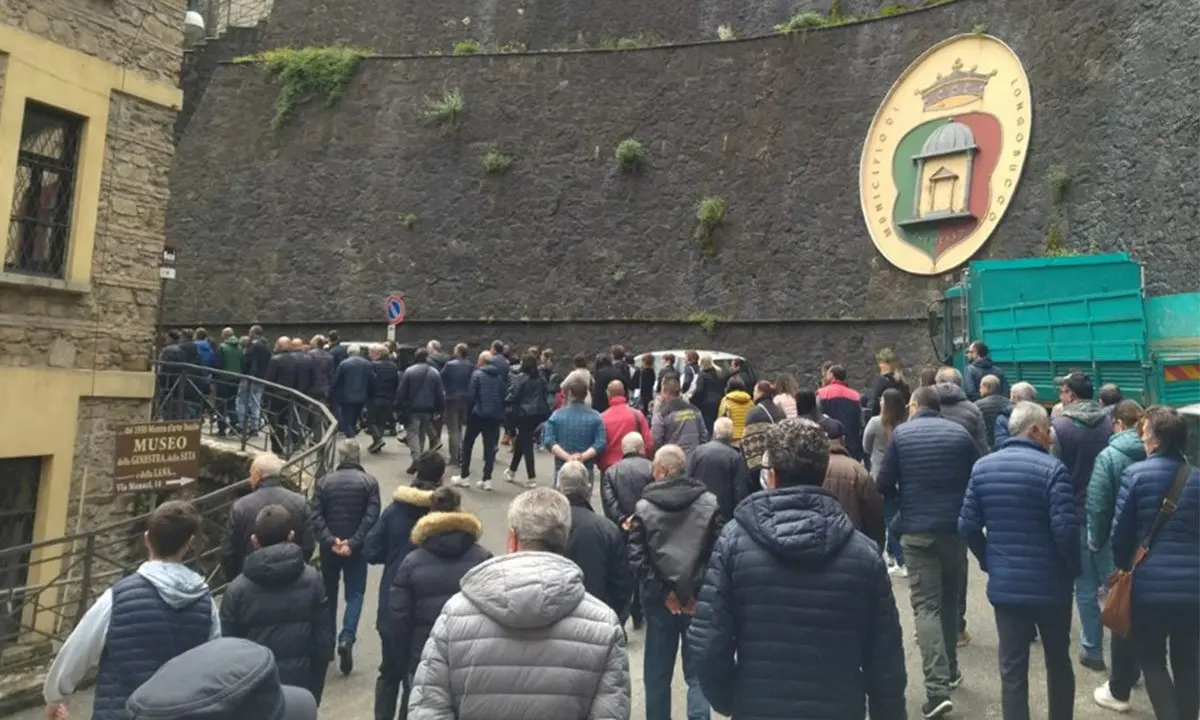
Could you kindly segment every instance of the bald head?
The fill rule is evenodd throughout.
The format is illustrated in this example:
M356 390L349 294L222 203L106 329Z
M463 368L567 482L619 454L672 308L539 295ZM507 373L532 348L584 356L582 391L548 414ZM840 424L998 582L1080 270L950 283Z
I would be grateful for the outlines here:
M290 347L291 339L286 336L282 336L277 339L275 346L275 351L280 352L291 348Z
M290 348L294 351L302 351L304 348L304 342L302 338L293 338L290 342Z
M607 387L607 394L609 398L617 397L621 397L625 396L625 387L621 380L612 380Z
M686 454L680 446L668 444L658 449L653 459L653 472L656 480L662 480L666 478L684 476L687 467Z

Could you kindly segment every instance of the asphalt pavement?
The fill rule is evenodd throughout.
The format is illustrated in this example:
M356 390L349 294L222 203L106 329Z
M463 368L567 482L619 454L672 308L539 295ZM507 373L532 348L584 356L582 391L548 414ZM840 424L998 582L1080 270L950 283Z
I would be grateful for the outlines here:
M997 638L992 610L984 594L986 579L972 559L967 615L971 644L959 650L960 665L965 681L953 696L955 711L948 716L973 720L1001 718L999 676L997 666ZM373 691L381 647L374 626L381 569L375 565L370 570L367 592L355 650L355 670L348 676L342 676L334 663L331 667L320 712L321 720L368 720L373 717ZM480 516L484 529L483 544L496 555L505 552L507 504L525 488L504 482L502 471L511 456L506 448L500 448L492 491L465 490L464 508ZM920 707L924 699L922 673L906 579L895 578L893 582L903 627L908 676L909 718L920 718ZM411 480L403 471L408 466L409 452L391 437L381 454L366 456L364 467L379 480L385 508L395 488ZM1076 688L1075 717L1079 720L1097 720L1122 717L1095 705L1091 698L1093 690L1107 678L1075 664ZM632 678L633 720L645 718L642 672L643 632L630 632L628 648ZM1041 656L1041 645L1033 645L1030 667L1030 699L1033 718L1047 717L1044 665ZM1133 712L1123 717L1152 720L1154 716L1141 685L1133 690ZM91 711L91 691L80 692L70 705L72 718L89 718ZM684 686L680 666L677 662L673 709L675 718L684 718ZM539 453L536 459L539 481L549 486L554 461L549 454ZM14 720L37 720L42 717L40 709L8 716ZM473 467L478 474L482 467L481 449L477 446ZM1077 648L1077 624L1072 633ZM517 472L520 479L526 475L523 467ZM599 511L598 489L594 506ZM360 435L364 448L369 440Z

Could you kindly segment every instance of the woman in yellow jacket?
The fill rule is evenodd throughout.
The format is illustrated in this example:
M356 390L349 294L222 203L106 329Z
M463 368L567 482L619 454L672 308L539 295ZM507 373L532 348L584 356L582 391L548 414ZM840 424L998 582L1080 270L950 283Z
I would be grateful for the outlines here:
M727 393L721 401L718 410L718 417L729 417L733 423L733 445L739 447L744 433L746 417L753 405L752 397L746 392L744 383L739 376L732 376L727 383Z

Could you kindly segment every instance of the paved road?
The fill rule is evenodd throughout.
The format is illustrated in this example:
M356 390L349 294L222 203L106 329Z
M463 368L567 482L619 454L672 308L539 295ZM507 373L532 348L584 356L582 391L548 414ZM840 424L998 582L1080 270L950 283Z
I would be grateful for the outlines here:
M972 561L968 614L972 644L960 651L960 665L966 681L954 694L956 709L952 716L969 720L1001 717L996 651L997 639L991 609L984 596L985 578ZM345 678L332 666L319 716L324 720L368 720L372 718L374 678L379 659L379 643L374 628L380 568L372 566L356 651L354 672ZM505 483L498 468L494 492L468 490L464 507L480 516L485 529L483 542L494 554L504 553L506 508L510 500L524 488ZM921 665L905 580L894 581L904 632L908 674L909 717L919 718L923 694ZM382 454L368 457L364 466L379 479L386 503L396 486L409 482L403 471L408 465L408 451L390 439ZM1105 720L1119 716L1094 705L1090 693L1105 677L1076 665L1076 718L1080 720ZM629 651L633 683L633 720L645 718L641 676L643 639L640 633L630 633ZM1030 673L1032 716L1046 717L1045 677L1039 646L1035 644ZM1134 712L1124 717L1152 720L1154 715L1140 686L1133 694ZM81 693L72 704L72 717L90 718L91 692ZM682 718L684 705L683 683L678 663L673 705L675 718ZM537 455L538 476L548 485L553 460L546 454ZM39 710L10 716L15 720L39 720ZM510 458L507 449L501 448L499 461L506 462ZM482 467L481 457L473 463L476 474Z

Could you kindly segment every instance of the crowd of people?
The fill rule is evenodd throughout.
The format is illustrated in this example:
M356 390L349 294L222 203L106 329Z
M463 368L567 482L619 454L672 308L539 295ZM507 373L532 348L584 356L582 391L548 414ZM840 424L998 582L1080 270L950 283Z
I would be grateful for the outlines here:
M821 387L804 389L791 374L750 384L737 364L722 372L703 352L649 360L635 370L619 345L590 365L580 355L560 378L552 351L533 349L516 359L501 343L470 361L463 344L447 359L432 342L393 374L385 348L348 348L334 367L327 401L337 408L343 435L337 469L318 481L310 499L285 487L278 455L260 455L250 469L252 492L235 503L220 557L229 588L218 610L202 578L181 565L199 521L189 504L169 501L153 512L146 538L150 560L99 599L68 638L46 679L47 717L58 717L91 664L100 663L95 718L150 717L155 694L212 694L213 669L183 675L222 642L258 672L247 696L289 718L315 717L329 663L350 674L369 563L384 565L376 623L383 653L374 697L376 720L628 719L631 705L626 626L645 631L643 679L647 720L670 720L675 659L682 654L687 720L707 720L712 710L739 719L907 718L905 652L891 576L907 578L924 681L923 718L952 713L954 691L965 682L956 649L971 642L965 623L969 553L985 573L999 640L998 663L1004 720L1029 719L1029 655L1037 639L1045 656L1049 718L1072 718L1076 684L1070 632L1076 610L1081 626L1078 664L1106 673L1101 611L1106 580L1115 570L1135 571L1130 633L1111 633L1109 678L1091 694L1098 706L1125 713L1139 674L1158 720L1191 720L1200 714L1200 474L1184 458L1188 427L1170 407L1141 405L1076 369L1054 380L1058 401L1048 412L1030 382L1012 383L976 341L965 375L952 367L927 368L911 384L891 350L879 351L879 376L865 393L849 387L845 367L831 361L820 369ZM380 405L402 419L412 457L409 476L382 508L378 482L363 469L356 436L365 405L383 385ZM506 554L495 557L480 545L482 521L463 509L463 489L489 490L502 435L513 448L508 482L525 461L528 486L508 507ZM552 487L538 487L534 467L538 445L555 458ZM381 445L384 413L367 410L374 451ZM472 445L483 437L483 475L471 483ZM251 717L236 708L223 715L183 709L171 717ZM345 609L337 630L338 585L344 585Z

